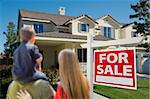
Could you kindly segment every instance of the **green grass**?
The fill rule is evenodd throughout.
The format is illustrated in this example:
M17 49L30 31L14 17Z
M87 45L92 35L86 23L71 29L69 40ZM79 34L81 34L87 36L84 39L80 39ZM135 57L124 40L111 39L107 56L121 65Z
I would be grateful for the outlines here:
M150 80L146 80L138 79L137 83L138 85L138 89L136 90L132 90L117 88L105 86L99 85L94 85L94 92L98 93L99 94L103 95L112 99L150 99L150 92L149 88L150 88L149 86Z

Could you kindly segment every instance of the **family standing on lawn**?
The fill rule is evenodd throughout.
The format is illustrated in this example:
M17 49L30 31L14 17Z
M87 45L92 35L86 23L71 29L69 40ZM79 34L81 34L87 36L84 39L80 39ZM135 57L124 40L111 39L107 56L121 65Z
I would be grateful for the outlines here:
M77 56L76 55L71 49L65 49L60 52L58 57L59 67L60 83L59 81L58 87L56 93L54 90L51 86L48 81L48 79L45 74L41 72L41 68L42 56L39 52L38 48L35 44L34 46L35 41L35 37L36 33L33 29L29 27L24 27L20 32L20 36L22 40L22 41L19 47L15 50L14 55L14 60L12 70L13 80L12 82L9 86L7 94L7 99L89 99L90 97L89 89L89 85L87 80L85 76L82 73Z

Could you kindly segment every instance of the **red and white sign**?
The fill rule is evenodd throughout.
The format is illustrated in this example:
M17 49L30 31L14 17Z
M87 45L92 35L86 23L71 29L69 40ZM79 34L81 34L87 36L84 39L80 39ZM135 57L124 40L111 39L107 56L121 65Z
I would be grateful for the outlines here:
M133 48L127 49L114 49L99 51L95 51L94 54L94 81L96 84L112 86L112 87L116 87L132 89L137 89L136 78L136 58L135 49Z

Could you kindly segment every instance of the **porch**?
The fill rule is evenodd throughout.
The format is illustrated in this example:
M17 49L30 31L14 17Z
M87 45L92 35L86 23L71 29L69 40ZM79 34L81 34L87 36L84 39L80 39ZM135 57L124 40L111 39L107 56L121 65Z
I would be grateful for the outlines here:
M80 44L83 42L76 42L66 41L52 40L48 39L50 40L46 39L48 40L40 39L36 39L36 44L39 48L40 52L43 54L43 58L42 67L58 67L58 55L61 50L67 48L72 49L77 55L79 59L81 66L82 70L85 71L86 69L86 64L85 60L87 59L83 59L83 55L87 54L86 53L85 50L86 52L85 48L83 51L82 48L81 49ZM85 55L84 57L86 57Z

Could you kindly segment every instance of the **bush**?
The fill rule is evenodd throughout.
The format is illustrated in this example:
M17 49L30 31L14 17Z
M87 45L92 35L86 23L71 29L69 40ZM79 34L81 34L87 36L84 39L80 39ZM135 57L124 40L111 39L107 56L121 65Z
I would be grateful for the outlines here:
M11 66L4 66L4 67L0 69L0 99L6 99L6 96L8 87L12 80L11 70ZM57 69L53 67L51 68L44 68L43 71L47 76L49 79L49 81L52 86L56 91L57 88L57 82L59 82L59 78L58 69Z
M52 67L50 68L44 68L42 71L45 73L48 78L50 83L56 91L57 88L57 84L59 81L59 74L58 69L54 68L56 67Z
M0 69L0 84L1 82L0 87L0 99L5 99L6 97L8 87L12 80L11 69L11 67L10 66L6 66L5 68Z

